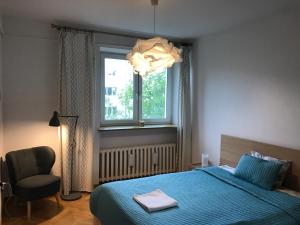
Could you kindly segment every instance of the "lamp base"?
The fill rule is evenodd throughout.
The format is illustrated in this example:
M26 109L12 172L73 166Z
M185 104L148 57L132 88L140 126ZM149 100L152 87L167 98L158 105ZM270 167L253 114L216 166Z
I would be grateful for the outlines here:
M82 197L82 193L80 192L70 192L69 195L60 194L62 195L60 196L62 200L67 201L72 201L80 199Z

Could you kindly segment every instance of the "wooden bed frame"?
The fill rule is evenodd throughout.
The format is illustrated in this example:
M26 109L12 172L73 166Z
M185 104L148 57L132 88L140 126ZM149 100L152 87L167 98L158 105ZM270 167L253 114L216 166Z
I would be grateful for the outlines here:
M285 183L285 187L298 191L300 191L300 150L291 149L283 147L273 145L240 138L230 136L226 135L221 135L221 165L225 164L231 166L235 167L237 164L242 154L249 153L253 150L265 155L271 156L279 159L290 160L292 161L292 167L290 171L287 179ZM94 225L101 225L101 222L94 216Z
M292 189L296 191L300 191L300 150L291 149L287 148L259 142L254 141L235 137L225 135L221 135L221 164L224 164L235 167L237 164L242 154L251 152L253 150L265 155L271 156L279 159L292 161L292 167L289 172L288 176L284 185L287 188Z

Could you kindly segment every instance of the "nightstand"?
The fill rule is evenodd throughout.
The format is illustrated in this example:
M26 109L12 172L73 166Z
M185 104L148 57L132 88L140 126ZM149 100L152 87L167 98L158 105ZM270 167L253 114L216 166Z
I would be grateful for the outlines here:
M191 167L191 169L201 168L201 166L202 168L201 163L195 163L197 164L192 164Z

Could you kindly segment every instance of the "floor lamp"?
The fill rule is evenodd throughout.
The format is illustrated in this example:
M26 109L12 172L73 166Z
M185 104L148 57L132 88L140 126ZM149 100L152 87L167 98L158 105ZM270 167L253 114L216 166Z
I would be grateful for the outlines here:
M73 137L71 148L71 190L69 194L70 195L67 195L61 194L61 199L67 201L71 201L79 199L82 195L81 192L73 192L72 189L72 182L73 178L72 177L73 173L73 169L74 153L76 145L76 132L77 124L79 116L77 115L59 115L59 113L55 111L54 110L53 115L49 122L49 126L58 127L60 126L60 122L59 118L73 118L75 119L75 123ZM62 141L60 135L60 142Z

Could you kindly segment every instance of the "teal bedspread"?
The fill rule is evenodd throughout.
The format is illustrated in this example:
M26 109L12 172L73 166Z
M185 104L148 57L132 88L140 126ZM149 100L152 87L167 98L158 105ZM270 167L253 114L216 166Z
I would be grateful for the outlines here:
M265 190L247 182L237 178L228 172L217 167L211 167L204 169L197 169L192 171L154 176L150 177L108 183L97 187L91 195L90 204L91 211L96 217L100 219L103 225L203 225L207 224L214 225L244 224L283 225L293 225L300 224L300 199L278 192ZM153 191L159 189L178 201L178 207L157 212L148 213L135 202L132 198L134 194L141 194Z

